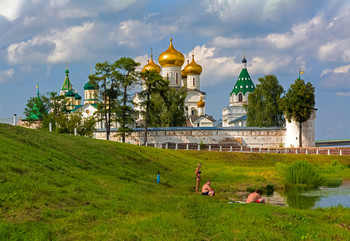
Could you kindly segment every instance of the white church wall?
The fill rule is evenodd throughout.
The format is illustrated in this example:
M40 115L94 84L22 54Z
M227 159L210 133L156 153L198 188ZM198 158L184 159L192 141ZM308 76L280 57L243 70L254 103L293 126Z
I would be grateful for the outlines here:
M188 75L187 78L187 88L192 89L200 89L200 79L199 75ZM194 80L194 86L193 83L193 78Z
M232 127L236 125L234 125L229 123L229 122L245 115L246 115L246 112L243 106L230 106L226 108L224 108L222 109L222 113L223 127ZM245 126L245 121L244 124L243 126Z
M168 78L168 81L170 81L170 86L173 87L180 87L182 83L181 74L181 67L177 66L170 66L168 67L163 67L162 70L161 74L163 78Z

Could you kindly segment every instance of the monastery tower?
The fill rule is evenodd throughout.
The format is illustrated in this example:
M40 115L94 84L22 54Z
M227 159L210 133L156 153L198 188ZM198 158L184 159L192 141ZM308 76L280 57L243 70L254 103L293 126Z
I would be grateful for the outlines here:
M255 90L255 86L249 75L247 68L247 61L244 55L242 62L242 67L241 72L235 84L233 89L230 94L229 101L229 107L222 109L222 126L225 127L242 127L246 126L247 114L244 108L244 104L247 104L248 100L248 95Z

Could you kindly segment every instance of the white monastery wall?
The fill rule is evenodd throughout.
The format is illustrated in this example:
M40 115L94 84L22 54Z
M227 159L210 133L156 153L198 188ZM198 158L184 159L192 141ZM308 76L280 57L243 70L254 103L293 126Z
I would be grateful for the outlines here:
M303 123L302 124L302 137L303 147L315 147L315 128L316 110L314 110L311 115L308 121ZM299 123L298 123L293 120L289 123L287 119L286 122L286 140L285 147L298 147L299 145Z
M204 144L228 144L236 142L241 142L241 145L247 147L278 147L282 144L284 146L286 130L285 128L258 128L254 127L250 128L198 128L149 128L148 135L148 144L169 142L178 143L200 143L202 140ZM126 142L134 144L143 143L144 137L144 130L141 128L133 132L126 140ZM105 132L99 130L95 132L95 138L100 139L105 139ZM111 140L116 141L120 141L120 137L115 136L117 130L112 130L111 136Z
M299 131L298 124L293 120L290 124L287 120L286 127L271 127L267 128L249 127L180 127L158 128L149 128L148 135L148 143L164 143L168 142L179 143L201 143L202 140L204 144L228 144L239 141L242 146L249 147L299 147ZM302 135L303 147L315 147L315 127L316 109L312 114L309 120L302 125ZM126 142L134 144L143 143L144 137L144 132L143 128L135 128L131 135L127 137ZM95 131L95 138L100 139L106 139L104 129L100 129ZM120 137L116 137L116 129L111 129L111 140L120 141Z

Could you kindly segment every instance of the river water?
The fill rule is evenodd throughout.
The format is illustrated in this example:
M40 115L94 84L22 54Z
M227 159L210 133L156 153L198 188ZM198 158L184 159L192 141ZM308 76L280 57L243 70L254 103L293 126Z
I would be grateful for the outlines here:
M298 189L290 190L284 193L276 191L270 196L264 196L266 202L273 205L286 206L295 207L293 208L311 209L319 207L321 208L330 207L341 205L341 206L350 208L350 181L344 181L342 185L338 187L322 187L318 189L314 190L304 190Z

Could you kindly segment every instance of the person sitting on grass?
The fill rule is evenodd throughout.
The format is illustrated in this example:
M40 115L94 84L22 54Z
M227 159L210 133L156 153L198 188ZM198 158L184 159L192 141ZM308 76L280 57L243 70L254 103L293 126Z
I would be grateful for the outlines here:
M261 203L265 204L265 199L260 196L261 191L260 189L256 189L255 192L252 193L248 195L246 202L247 203Z
M209 185L211 185L211 181L209 180L203 185L202 190L202 195L206 195L213 196L215 195L215 190Z

